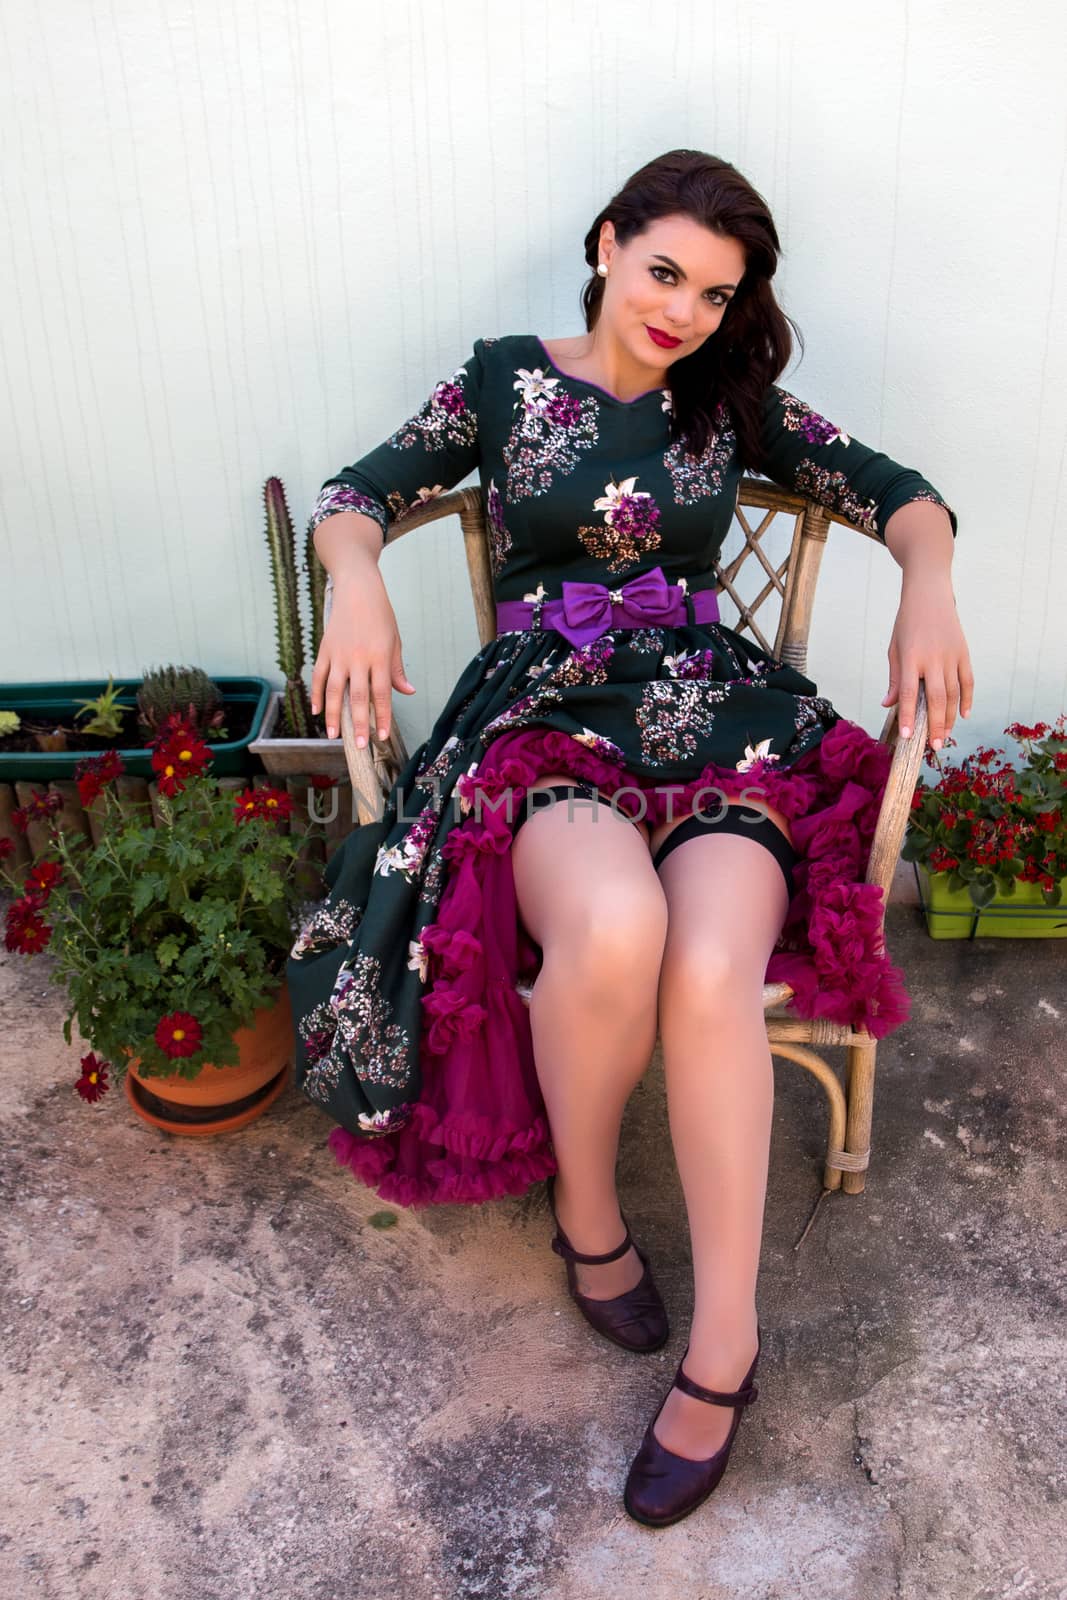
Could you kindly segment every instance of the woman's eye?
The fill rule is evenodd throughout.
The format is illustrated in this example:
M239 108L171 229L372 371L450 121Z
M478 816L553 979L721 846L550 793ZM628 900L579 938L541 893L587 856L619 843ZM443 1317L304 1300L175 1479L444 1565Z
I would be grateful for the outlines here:
M719 291L708 291L711 303L717 307L725 307L728 303L728 298ZM661 266L654 266L649 269L654 277L661 272L667 274L668 281L673 281L674 275L671 269ZM665 280L657 278L660 282Z

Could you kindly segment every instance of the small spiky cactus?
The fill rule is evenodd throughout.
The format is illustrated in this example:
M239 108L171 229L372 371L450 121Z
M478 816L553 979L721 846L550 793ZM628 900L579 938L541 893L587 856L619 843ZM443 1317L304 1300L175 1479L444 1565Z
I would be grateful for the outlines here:
M295 535L282 481L277 477L271 477L265 483L266 536L271 559L271 573L275 602L275 617L278 646L278 665L285 678L282 707L282 726L277 729L278 736L307 739L314 737L309 697L302 677L305 661L295 558Z
M217 685L204 671L196 667L169 666L144 672L136 697L140 723L149 738L158 733L169 716L177 711L192 724L202 739L225 737L223 697Z

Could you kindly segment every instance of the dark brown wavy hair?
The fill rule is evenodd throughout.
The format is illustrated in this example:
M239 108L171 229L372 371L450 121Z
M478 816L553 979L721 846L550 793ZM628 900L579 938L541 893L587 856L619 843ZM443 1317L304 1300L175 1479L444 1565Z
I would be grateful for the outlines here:
M767 203L731 163L703 152L678 148L655 159L636 171L596 217L585 237L585 259L594 271L579 296L588 331L592 331L600 313L605 281L596 272L602 223L611 219L619 246L624 246L660 217L682 213L719 235L736 239L744 250L745 271L717 329L697 351L671 365L667 380L673 396L672 439L685 439L685 448L697 455L707 448L720 404L727 406L737 437L741 469L760 472L761 409L766 390L786 366L794 349L792 331L803 350L801 329L779 308L771 284L782 248Z

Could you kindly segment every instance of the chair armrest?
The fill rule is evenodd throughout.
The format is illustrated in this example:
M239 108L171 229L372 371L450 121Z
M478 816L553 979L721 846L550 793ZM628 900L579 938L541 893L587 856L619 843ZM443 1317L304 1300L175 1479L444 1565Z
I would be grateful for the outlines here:
M872 844L865 882L881 884L883 891L883 908L888 902L892 879L900 853L911 809L911 804L927 743L928 729L928 714L924 680L919 679L914 724L910 737L902 740L899 735L899 703L890 708L878 740L893 747L893 757L878 822Z
M369 704L370 743L362 749L357 746L351 707L349 685L346 681L341 704L340 729L345 759L352 787L356 822L360 824L379 820L383 812L383 801L386 790L390 787L390 767L403 765L408 757L394 719L388 740L379 740L376 729L376 717L373 699ZM333 577L328 573L323 598L323 631L329 620L333 597Z

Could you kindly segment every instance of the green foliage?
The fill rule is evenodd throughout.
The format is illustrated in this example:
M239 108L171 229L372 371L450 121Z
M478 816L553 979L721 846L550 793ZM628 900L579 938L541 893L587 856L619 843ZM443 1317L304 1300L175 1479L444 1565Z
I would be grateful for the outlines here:
M170 799L160 796L161 826L124 812L110 785L101 790L104 808L98 842L57 830L53 835L60 874L43 911L51 928L52 981L65 987L70 1008L63 1030L69 1044L75 1017L81 1034L121 1075L129 1054L140 1058L139 1073L195 1076L205 1062L228 1066L239 1059L232 1034L276 995L294 936L295 911L301 898L294 881L296 859L304 838L280 831L277 815L258 814L256 807L269 791L219 792L211 778L199 777ZM175 1060L161 1049L154 1036L162 1018L176 1012L190 1012L203 1030L197 1054Z

